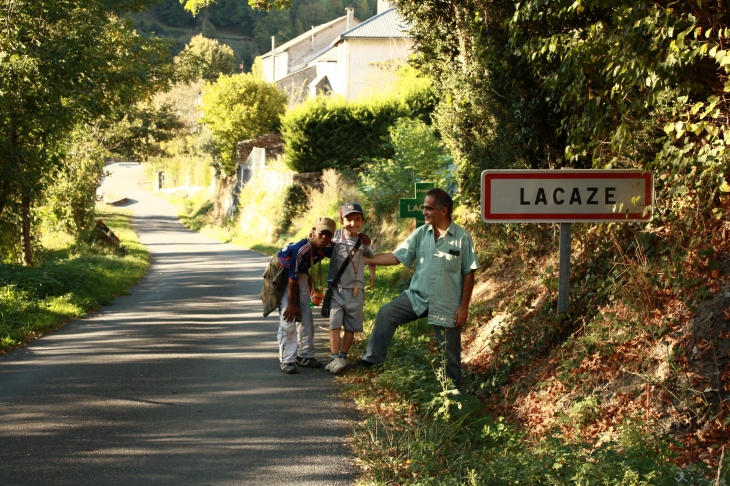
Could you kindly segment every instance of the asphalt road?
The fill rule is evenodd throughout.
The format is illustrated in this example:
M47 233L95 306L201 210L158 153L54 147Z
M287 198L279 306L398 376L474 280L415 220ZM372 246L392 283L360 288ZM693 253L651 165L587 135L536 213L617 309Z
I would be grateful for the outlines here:
M245 484L268 485L352 485L355 471L345 439L354 414L339 397L331 376L325 370L301 369L298 375L284 375L279 369L276 336L278 316L262 317L258 294L266 256L212 240L182 227L171 205L138 187L143 173L137 163L111 165L113 175L105 180L103 188L129 197L137 233L153 256L148 276L127 295L85 319L74 322L0 358L0 485L222 485ZM328 357L325 331L317 328L318 358Z

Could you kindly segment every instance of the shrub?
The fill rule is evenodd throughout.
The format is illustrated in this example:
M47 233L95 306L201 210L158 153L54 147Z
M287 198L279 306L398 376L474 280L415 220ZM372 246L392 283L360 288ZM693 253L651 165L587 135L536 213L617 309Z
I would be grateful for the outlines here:
M203 120L210 128L217 147L220 151L222 159L221 167L216 167L227 175L233 174L236 162L236 147L238 142L270 133L278 128L280 115L285 111L286 95L278 90L276 85L256 78L251 74L221 75L216 83L207 83L203 88L202 101Z
M378 214L387 219L398 209L399 199L405 197L412 197L414 181L431 181L440 187L450 187L448 180L450 173L448 169L451 163L451 156L442 154L441 142L436 138L433 128L418 120L404 118L398 120L389 130L389 144L393 152L392 159L376 159L366 165L366 169L361 176L363 190L368 196Z
M362 165L363 161L370 158L389 158L393 156L392 148L386 143L389 128L400 118L420 119L429 124L435 100L430 84L422 83L404 93L391 95L360 102L349 102L340 98L319 97L308 101L287 113L281 120L281 128L285 141L284 153L287 166L298 172L313 172L333 168L356 168Z

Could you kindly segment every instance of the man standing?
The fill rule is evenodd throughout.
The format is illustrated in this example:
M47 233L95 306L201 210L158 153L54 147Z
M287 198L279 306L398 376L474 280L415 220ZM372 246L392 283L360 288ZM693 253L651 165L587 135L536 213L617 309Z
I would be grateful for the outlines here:
M408 289L378 311L372 333L359 365L366 368L385 361L388 347L398 326L425 317L434 328L439 349L446 351L446 374L458 389L461 385L461 328L468 318L468 309L474 284L474 275L479 266L470 234L450 219L454 203L448 193L441 189L434 188L428 191L424 201L423 212L426 224L414 231L393 253L381 254L365 260L368 265L396 265L401 263L409 267L415 263L415 271Z

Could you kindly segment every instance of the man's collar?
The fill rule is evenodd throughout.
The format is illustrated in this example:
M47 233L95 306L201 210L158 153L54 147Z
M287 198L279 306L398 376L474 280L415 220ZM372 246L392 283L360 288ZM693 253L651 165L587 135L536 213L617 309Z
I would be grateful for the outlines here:
M455 224L452 219L448 227L447 226L446 232L453 236L455 233ZM425 224L426 227L427 225L427 231L432 233L434 232L434 228L432 224Z

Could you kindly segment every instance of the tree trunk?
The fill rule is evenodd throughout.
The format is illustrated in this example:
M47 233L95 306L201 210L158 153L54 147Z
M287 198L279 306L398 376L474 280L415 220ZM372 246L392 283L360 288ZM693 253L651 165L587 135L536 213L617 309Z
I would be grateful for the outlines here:
M22 262L23 266L31 266L33 262L33 258L31 242L31 226L30 215L31 199L29 195L24 195L21 202L22 224Z

